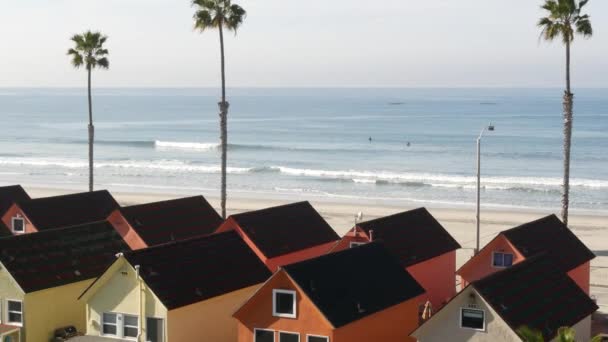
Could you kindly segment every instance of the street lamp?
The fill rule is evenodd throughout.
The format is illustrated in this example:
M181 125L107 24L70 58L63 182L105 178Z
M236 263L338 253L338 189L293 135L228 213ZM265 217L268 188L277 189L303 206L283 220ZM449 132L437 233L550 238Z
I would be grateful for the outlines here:
M476 248L474 254L478 253L480 249L480 193L481 189L480 188L481 184L480 180L481 166L481 154L480 156L481 148L481 140L483 135L486 131L491 132L495 130L495 128L492 124L488 124L490 125L484 127L480 133L477 139L477 190L476 213L476 231L477 229L476 238Z

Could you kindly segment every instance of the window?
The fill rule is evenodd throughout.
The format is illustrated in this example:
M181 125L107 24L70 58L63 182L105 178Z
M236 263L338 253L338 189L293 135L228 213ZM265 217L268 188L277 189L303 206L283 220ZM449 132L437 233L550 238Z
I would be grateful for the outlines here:
M274 289L273 292L273 316L280 317L292 318L296 318L296 295L295 291L289 290L282 290Z
M23 309L22 302L20 301L11 300L7 300L7 323L21 325L23 322Z
M22 217L13 217L12 220L12 229L14 233L24 233L25 231L25 219Z
M279 332L279 342L299 342L300 340L300 336L298 333L284 332Z
M117 336L118 334L117 323L118 316L117 314L109 313L103 313L102 321L102 333L105 335L113 335Z
M307 341L305 342L329 342L329 337L323 336L311 335L307 335Z
M485 330L485 312L482 310L461 308L461 328L468 328L478 330Z
M509 253L495 252L493 254L493 266L496 267L501 268L508 267L512 266L513 262L513 254Z
M136 338L138 334L139 330L139 321L138 316L133 315L129 315L118 313L103 313L102 318L102 334L107 335L116 336L122 338Z
M274 331L270 330L256 329L254 329L254 342L274 342Z
M364 245L367 243L363 242L350 242L350 248L352 248Z
M146 342L162 342L164 337L164 323L162 319L148 317L146 320Z
M123 336L125 337L129 337L136 338L138 334L138 324L139 324L138 320L138 316L124 315L123 318L124 319L123 326Z

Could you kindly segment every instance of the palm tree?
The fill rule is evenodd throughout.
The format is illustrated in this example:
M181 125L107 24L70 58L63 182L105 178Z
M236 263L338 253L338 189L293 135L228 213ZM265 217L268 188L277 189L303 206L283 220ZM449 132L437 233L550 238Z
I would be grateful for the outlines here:
M86 33L74 35L71 39L74 43L75 47L68 50L68 55L72 58L71 63L77 69L85 65L88 76L88 102L89 120L88 131L89 153L89 191L93 191L93 186L94 182L93 175L93 154L94 132L92 106L91 83L91 78L92 70L98 68L109 69L109 62L107 56L110 52L102 46L107 41L107 37L98 32L87 31Z
M235 32L242 23L246 15L246 11L238 5L231 3L231 0L192 0L192 4L196 9L194 16L195 24L195 28L201 32L213 28L217 28L219 32L221 59L221 102L219 102L221 153L221 205L222 217L226 219L226 181L227 159L227 120L229 104L226 100L225 75L224 39L223 32L224 28Z
M563 99L564 123L564 171L562 205L562 219L565 224L568 224L570 164L573 111L573 99L574 95L571 91L570 78L570 53L571 45L577 33L585 37L591 37L593 33L589 15L581 13L583 7L587 4L589 0L583 0L577 3L575 0L545 0L545 2L541 7L548 12L548 16L540 19L537 25L542 28L542 37L548 41L552 41L556 38L560 37L566 47L566 88Z

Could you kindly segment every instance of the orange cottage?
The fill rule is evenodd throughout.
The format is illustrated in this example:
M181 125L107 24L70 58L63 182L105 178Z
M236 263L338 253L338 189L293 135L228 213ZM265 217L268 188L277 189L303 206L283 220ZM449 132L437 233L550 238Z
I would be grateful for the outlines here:
M356 227L347 233L332 251L336 251L358 246L372 241L381 241L391 253L397 257L402 265L422 286L427 292L419 299L420 304L425 304L427 300L431 302L432 308L437 309L441 307L455 295L456 291L455 271L456 267L456 250L460 248L459 244L433 216L424 208L420 208L365 222L358 223Z
M4 186L0 187L0 217L4 215L11 207L15 203L21 201L25 201L30 200L30 197L24 189L19 185L13 185L11 186ZM0 237L10 236L13 235L11 229L7 226L0 219Z
M254 211L239 214L230 216L220 227L216 232L236 231L273 273L278 267L308 259L325 254L340 238L309 202L299 202L291 204Z
M558 266L561 271L569 275L585 293L589 294L590 288L590 262L595 256L576 236L576 235L553 214L535 221L501 232L456 272L462 279L461 283L463 288L470 283L535 256L545 254Z
M425 291L408 272L404 271L397 259L380 244L373 243L361 247L326 255L280 268L234 315L238 322L238 342L331 342L374 341L393 342L414 341L409 335L418 325L418 305L416 298Z

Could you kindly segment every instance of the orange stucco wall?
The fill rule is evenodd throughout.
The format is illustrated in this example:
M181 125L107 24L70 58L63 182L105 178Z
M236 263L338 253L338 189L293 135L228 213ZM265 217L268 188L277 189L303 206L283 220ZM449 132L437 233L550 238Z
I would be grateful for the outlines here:
M141 249L148 247L146 243L143 240L122 215L119 210L115 210L107 219L107 220L121 236L123 239L129 246L132 250L136 250Z
M448 302L456 293L455 273L456 267L456 252L452 251L417 264L411 266L406 269L426 291L426 297L431 303L435 312Z
M26 222L25 233L33 233L39 231L31 222L19 207L17 204L13 204L8 210L2 217L2 221L9 229L12 234L12 218L19 215L24 218Z
M504 252L513 254L513 264L516 264L526 259L503 235L499 235L485 246L477 255L473 257L456 272L462 278L461 289L463 289L470 283L479 279L480 279L505 268L497 268L492 265L493 257L493 252Z
M350 242L358 242L367 243L370 241L367 235L362 231L358 228L356 235L351 229L343 236L341 240L336 243L328 252L336 252L344 250L350 248Z
M575 268L568 272L568 274L579 286L585 293L590 294L590 262L587 262Z

